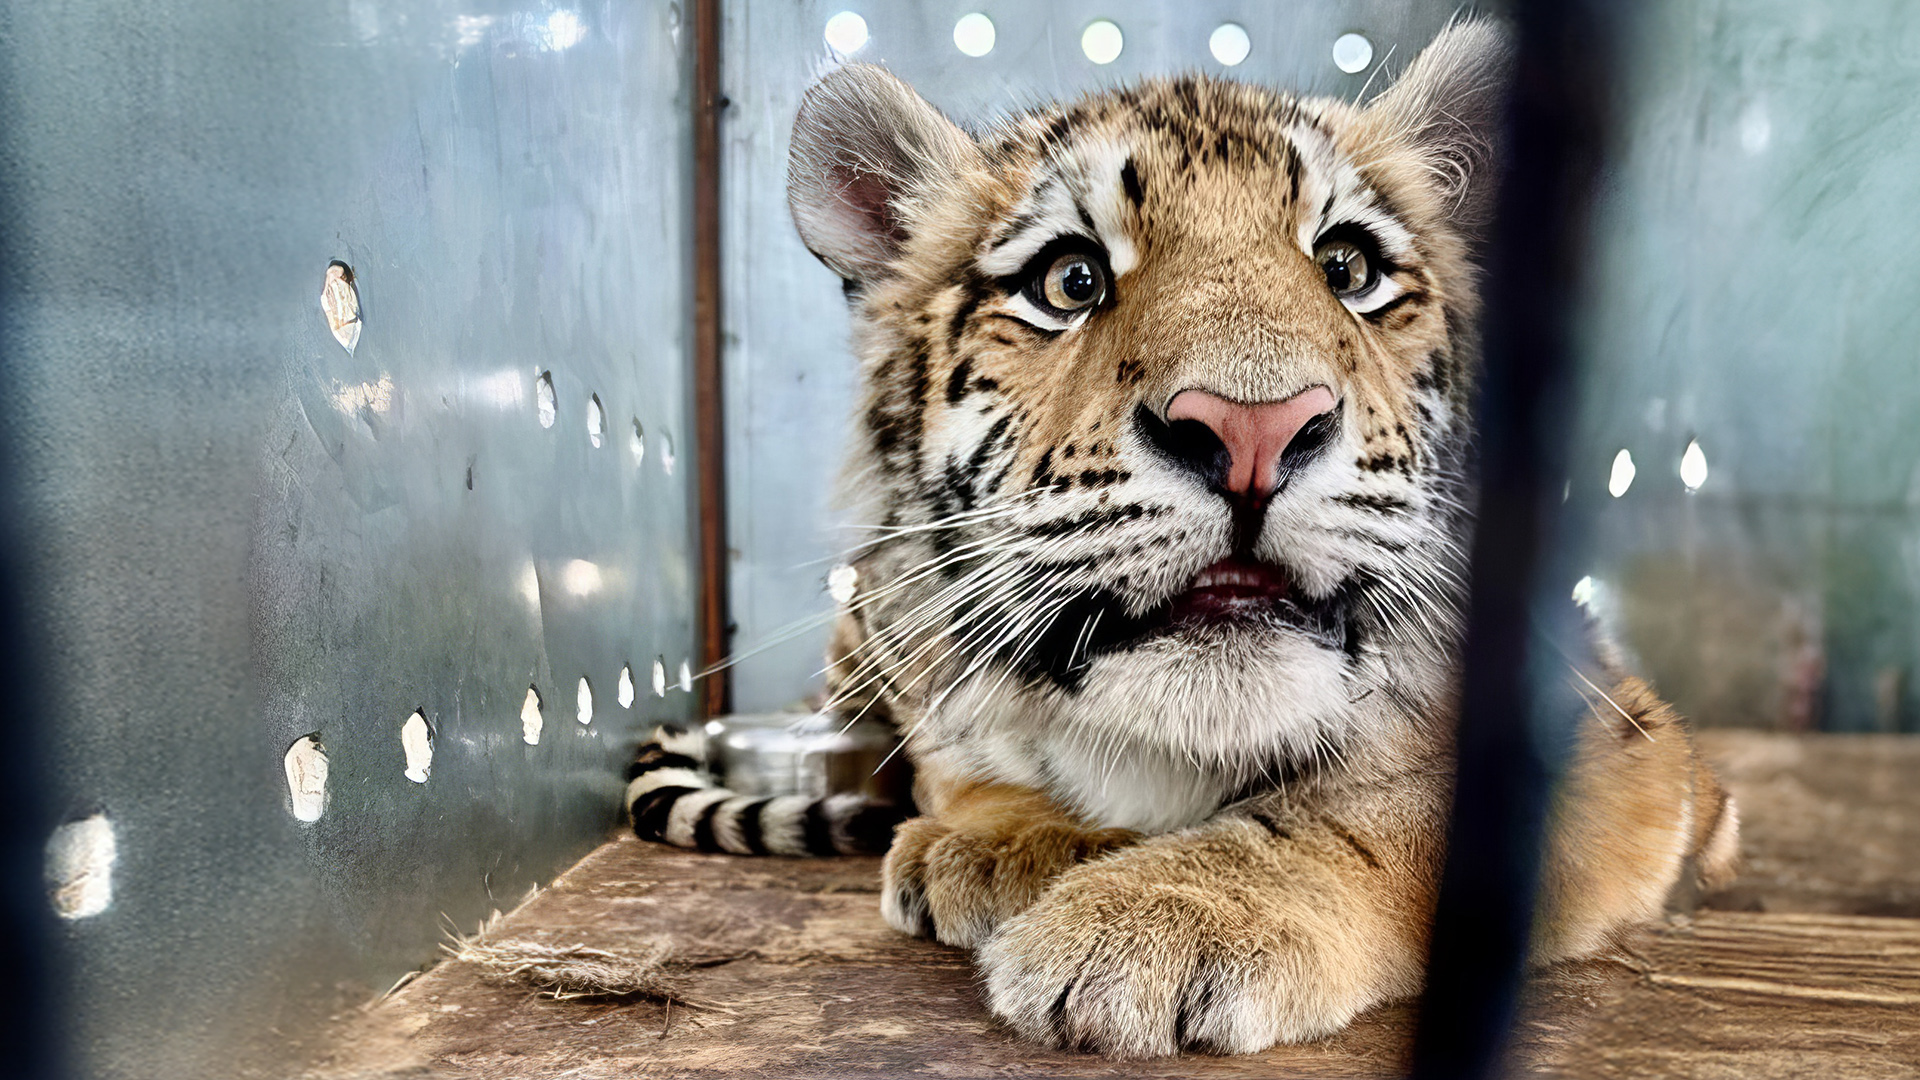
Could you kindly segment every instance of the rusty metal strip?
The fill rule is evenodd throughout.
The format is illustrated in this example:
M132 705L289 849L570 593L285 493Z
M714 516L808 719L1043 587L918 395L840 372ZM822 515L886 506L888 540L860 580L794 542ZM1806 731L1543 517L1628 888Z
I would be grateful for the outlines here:
M729 671L715 668L729 652L728 576L721 338L720 155L719 120L726 103L720 88L720 0L694 0L693 11L695 44L693 142L693 378L698 488L698 526L701 585L700 616L703 668L710 672L703 680L703 704L708 715L722 714L728 707Z

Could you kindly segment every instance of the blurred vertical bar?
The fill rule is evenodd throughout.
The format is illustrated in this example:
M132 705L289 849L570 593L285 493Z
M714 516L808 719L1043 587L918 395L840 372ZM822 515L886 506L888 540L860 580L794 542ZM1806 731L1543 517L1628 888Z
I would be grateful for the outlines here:
M0 838L0 971L6 972L0 1006L0 1076L48 1080L68 1074L63 1049L68 983L54 977L57 929L44 886L44 847L54 823L46 778L48 766L44 733L46 699L40 675L47 660L29 628L27 576L31 562L20 481L20 460L29 435L24 429L15 352L23 290L21 269L35 253L21 249L20 205L12 196L25 170L10 146L0 147L0 685L7 689L7 707L0 715ZM9 64L16 35L13 11L0 6L0 53Z
M1468 1078L1501 1075L1527 955L1547 804L1561 749L1549 703L1556 666L1537 653L1542 595L1560 511L1570 431L1573 319L1587 265L1589 209L1609 127L1615 29L1631 7L1592 0L1523 0L1513 5L1518 47L1508 119L1506 163L1486 263L1483 366L1477 413L1476 467L1479 492L1452 822L1416 1042L1413 1075L1420 1078Z
M6 686L8 706L0 716L0 735L6 750L0 753L0 971L7 973L0 999L0 1077L47 1080L67 1074L60 1061L66 981L54 978L51 946L58 934L43 883L43 849L53 825L43 778L45 774L40 649L27 631L25 575L30 561L15 480L20 435L10 403L15 401L5 343L10 340L12 284L8 270L19 255L4 238L19 234L0 227L0 685ZM9 208L0 205L0 222L10 219Z
M703 680L703 703L707 716L722 714L728 709L729 670L716 669L729 653L728 546L725 513L725 468L721 329L720 166L719 118L726 105L720 82L720 0L695 0L693 7L695 46L693 143L694 157L693 211L694 215L693 349L701 589L700 607L703 668L709 672Z

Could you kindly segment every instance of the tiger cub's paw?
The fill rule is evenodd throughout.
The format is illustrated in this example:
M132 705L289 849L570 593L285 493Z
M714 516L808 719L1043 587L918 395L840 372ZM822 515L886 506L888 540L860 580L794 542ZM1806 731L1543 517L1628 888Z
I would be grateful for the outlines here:
M1006 924L978 953L990 1010L1022 1035L1042 1044L1124 1058L1167 1056L1184 1050L1225 1054L1251 1053L1275 1044L1317 1038L1342 1028L1366 1003L1308 910L1293 919L1260 897L1194 882L1152 881L1131 874L1125 854L1062 876L1042 899Z
M1116 829L1089 831L1053 821L990 836L954 830L936 819L922 816L899 825L883 867L882 914L895 929L958 946L974 946L985 940L1003 921L1032 905L1055 876L1080 862L1134 841L1135 833Z

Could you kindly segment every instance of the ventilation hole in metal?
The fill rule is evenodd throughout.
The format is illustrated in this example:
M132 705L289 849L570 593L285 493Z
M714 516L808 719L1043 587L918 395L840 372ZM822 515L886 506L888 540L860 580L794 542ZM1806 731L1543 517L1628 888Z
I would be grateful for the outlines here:
M1224 66L1236 66L1243 62L1250 53L1251 43L1247 31L1240 25L1233 23L1224 23L1217 27L1209 37L1209 49L1214 58Z
M867 43L870 35L866 21L857 12L843 11L828 19L824 31L824 38L829 47L839 54L848 55L857 51Z
M53 908L60 917L75 920L100 914L110 907L113 893L112 871L117 859L117 845L112 823L104 814L96 814L82 820L58 826L52 833L45 849L45 872Z
M1690 492L1699 489L1707 480L1709 473L1707 460L1697 440L1690 440L1680 463L1680 476L1685 487Z
M351 354L355 351L362 329L357 287L352 269L343 262L336 260L329 263L325 272L321 297L321 307L332 335Z
M1358 33L1346 33L1337 38L1333 45L1332 56L1335 64L1341 71L1351 74L1360 72L1369 66L1373 58L1373 46L1366 37Z
M557 400L550 370L540 373L536 381L536 404L539 423L544 429L553 427L557 418Z
M431 770L433 754L433 737L431 728L422 710L416 710L406 719L401 731L401 742L405 760L404 776L413 782L423 784L427 781Z
M1629 451L1623 447L1612 461L1608 483L1608 491L1613 498L1620 498L1630 489L1637 471Z
M993 22L987 15L977 12L964 15L955 23L953 34L954 44L962 53L970 57L981 57L987 55L995 46L996 32Z
M541 700L536 687L530 684L520 714L523 741L529 745L538 745L544 725Z
M325 811L327 799L328 758L316 732L295 741L283 757L293 817L302 822L311 823L320 820Z
M1124 47L1124 38L1120 28L1112 20L1100 19L1091 23L1084 29L1081 39L1081 45L1084 55L1092 62L1098 65L1110 64L1119 57Z

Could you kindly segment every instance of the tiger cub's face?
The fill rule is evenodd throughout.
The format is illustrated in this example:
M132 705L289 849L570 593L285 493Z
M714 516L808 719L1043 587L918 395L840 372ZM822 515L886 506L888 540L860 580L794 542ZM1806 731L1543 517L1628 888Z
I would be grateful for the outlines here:
M804 240L847 283L865 384L847 487L875 533L861 550L840 693L887 695L936 742L997 723L1052 724L1113 748L1144 745L1230 770L1269 766L1332 748L1384 710L1428 714L1446 689L1457 628L1466 523L1459 472L1475 292L1467 245L1487 179L1497 42L1457 32L1423 55L1395 87L1364 108L1197 76L1150 81L1015 117L970 136L878 67L844 66L811 91L795 128L789 198Z

